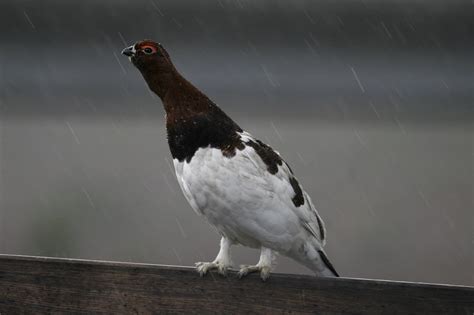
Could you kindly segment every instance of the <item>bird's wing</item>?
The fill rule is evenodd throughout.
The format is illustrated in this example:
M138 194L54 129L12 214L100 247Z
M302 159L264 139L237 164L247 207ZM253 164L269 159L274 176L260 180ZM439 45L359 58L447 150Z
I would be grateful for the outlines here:
M291 186L293 188L293 192L291 200L292 204L290 206L298 216L303 227L320 242L324 247L326 236L326 231L325 226L310 197L303 189L303 188L296 178L288 164L283 161L283 166L278 170L282 172L282 175ZM279 197L283 198L286 196L281 196Z
M301 226L309 232L313 236L324 246L326 237L326 232L324 224L309 196L303 189L294 175L288 164L283 160L278 152L273 150L271 147L256 139L247 132L243 132L240 137L246 145L252 147L256 154L252 155L248 154L249 160L256 165L264 163L266 167L256 167L259 177L267 179L261 184L264 185L266 190L271 190L275 191L280 203L285 205L295 213L299 219Z

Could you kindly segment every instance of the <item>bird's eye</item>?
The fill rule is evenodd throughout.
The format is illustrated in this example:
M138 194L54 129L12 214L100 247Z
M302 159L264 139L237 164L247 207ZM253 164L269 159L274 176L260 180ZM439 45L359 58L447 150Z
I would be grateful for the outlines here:
M152 54L153 53L153 49L149 47L147 47L142 50L147 54Z

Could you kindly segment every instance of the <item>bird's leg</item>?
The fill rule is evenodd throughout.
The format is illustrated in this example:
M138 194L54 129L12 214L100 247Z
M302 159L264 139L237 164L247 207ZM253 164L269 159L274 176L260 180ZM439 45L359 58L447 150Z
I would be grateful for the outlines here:
M227 273L228 269L232 266L230 250L230 246L233 244L226 238L222 236L220 243L220 248L219 252L217 256L213 262L199 262L195 263L197 270L201 276L205 275L208 271L213 269L217 269L218 273L225 276Z
M260 272L260 276L264 282L270 275L272 269L273 255L272 251L268 248L262 247L259 262L255 265L242 265L238 275L240 279L250 273L256 272Z

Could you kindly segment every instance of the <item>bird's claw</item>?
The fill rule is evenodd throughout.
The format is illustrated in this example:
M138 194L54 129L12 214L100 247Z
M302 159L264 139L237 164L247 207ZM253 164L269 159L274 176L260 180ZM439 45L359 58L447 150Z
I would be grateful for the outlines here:
M247 265L241 265L238 273L238 277L241 278L251 273L258 272L260 272L260 276L263 281L265 281L269 278L271 270L271 266Z
M230 267L220 262L197 262L196 264L195 262L196 269L202 278L205 274L207 274L208 271L216 269L219 274L223 276L226 276L229 268Z

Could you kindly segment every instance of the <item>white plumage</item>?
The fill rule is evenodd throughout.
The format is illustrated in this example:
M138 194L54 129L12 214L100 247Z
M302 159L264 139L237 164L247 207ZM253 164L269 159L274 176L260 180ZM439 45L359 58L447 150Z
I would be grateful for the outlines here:
M269 249L292 258L321 275L334 276L333 272L320 257L325 240L324 225L312 203L310 197L303 191L305 203L297 208L292 201L295 192L290 182L291 172L286 163L278 166L278 173L272 174L267 170L267 166L252 146L246 145L242 151L237 150L235 156L229 158L224 156L220 149L206 147L198 149L190 162L174 160L177 179L187 200L195 211L206 218L217 230L222 237L220 253L213 263L198 263L198 268L201 273L206 273L208 269L217 268L224 274L231 262L229 248L231 244L239 244L249 247L262 249L262 256L258 265L249 271L249 266L242 268L241 273L260 270L263 278L267 278L271 267L272 258ZM244 143L250 140L256 141L248 132L238 134Z

